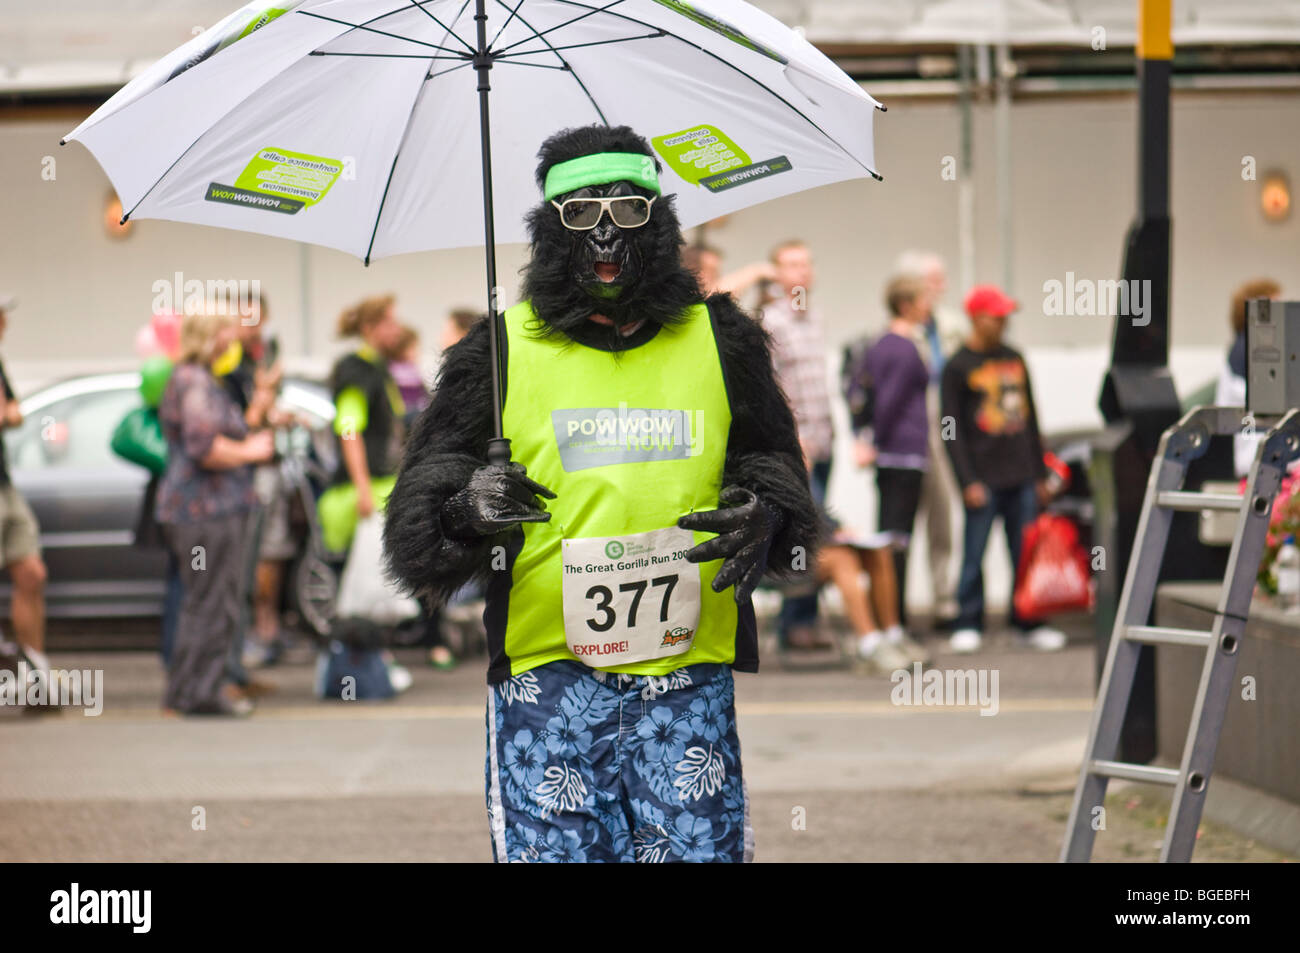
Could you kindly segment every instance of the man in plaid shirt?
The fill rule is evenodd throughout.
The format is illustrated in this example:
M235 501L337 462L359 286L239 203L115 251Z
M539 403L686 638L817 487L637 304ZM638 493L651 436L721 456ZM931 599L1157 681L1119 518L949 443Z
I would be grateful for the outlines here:
M762 323L771 336L774 371L793 412L815 503L822 508L831 466L833 435L823 327L818 313L809 302L814 273L811 252L801 241L791 240L774 247L771 260L782 295L763 307ZM827 644L815 641L817 600L815 589L813 594L786 598L781 609L780 628L782 643L795 648L823 647Z

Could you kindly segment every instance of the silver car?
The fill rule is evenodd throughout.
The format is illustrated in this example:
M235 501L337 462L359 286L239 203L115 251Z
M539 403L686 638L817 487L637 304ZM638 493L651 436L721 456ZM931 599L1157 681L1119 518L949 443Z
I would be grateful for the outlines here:
M48 572L47 613L52 619L159 616L163 608L165 557L162 549L135 546L135 532L149 475L144 468L123 461L110 450L111 435L123 416L141 404L138 372L86 375L50 385L21 400L24 423L4 434L12 481L31 506L40 524L40 542ZM309 427L311 447L324 473L330 473L337 457L331 430L334 409L327 390L315 382L285 378L279 404L296 415ZM0 585L0 618L8 618L11 584Z

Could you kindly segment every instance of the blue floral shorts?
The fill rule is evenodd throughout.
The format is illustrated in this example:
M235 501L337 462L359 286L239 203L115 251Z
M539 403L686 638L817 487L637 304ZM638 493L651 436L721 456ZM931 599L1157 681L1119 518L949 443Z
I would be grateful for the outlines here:
M634 676L602 672L567 659L533 669L488 688L486 794L495 861L589 862L750 861L754 845L735 722L732 672L725 664L696 664L662 676Z

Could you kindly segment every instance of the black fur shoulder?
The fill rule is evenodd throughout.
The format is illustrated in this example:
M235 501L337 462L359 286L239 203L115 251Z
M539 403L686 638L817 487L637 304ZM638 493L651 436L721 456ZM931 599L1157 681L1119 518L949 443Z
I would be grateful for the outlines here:
M490 366L487 323L481 322L473 326L463 339L446 352L432 401L417 420L405 451L395 486L385 506L384 550L388 569L405 590L439 604L472 578L486 577L491 539L463 542L443 536L439 515L444 501L466 485L475 469L486 463L486 445L493 432Z
M437 377L431 402L417 419L407 447L407 459L437 453L451 452L485 456L487 442L493 433L491 379L488 326L485 319L474 324L460 341L445 351Z
M813 503L794 418L773 371L769 335L762 325L740 308L731 295L719 293L707 298L714 321L727 384L732 417L723 482L746 487L783 512L786 521L770 548L768 569L779 574L789 574L811 563L812 555L828 528Z

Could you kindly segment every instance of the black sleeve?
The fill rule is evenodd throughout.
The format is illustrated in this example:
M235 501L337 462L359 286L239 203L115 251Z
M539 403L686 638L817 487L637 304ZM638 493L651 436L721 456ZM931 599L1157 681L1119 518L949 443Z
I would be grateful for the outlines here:
M707 299L723 365L732 417L722 485L737 484L750 490L783 513L786 521L771 544L767 569L780 575L798 571L790 565L802 551L808 567L818 542L826 528L813 502L793 415L773 372L769 335L758 322L744 313L729 294L716 294Z
M3 399L7 401L16 399L10 384L2 363L0 364L0 386L3 390Z
M965 431L966 414L962 405L964 370L955 357L945 364L941 377L941 428L945 426L948 418L953 420L953 438L944 440L959 487L964 488L978 481L968 450L968 435Z
M484 578L489 571L492 546L503 541L493 537L465 541L444 537L439 515L444 501L466 485L475 469L486 464L486 446L493 433L488 327L485 322L477 322L461 341L446 351L431 404L419 415L406 445L396 482L385 508L384 548L387 565L393 577L410 593L441 603L472 578Z

